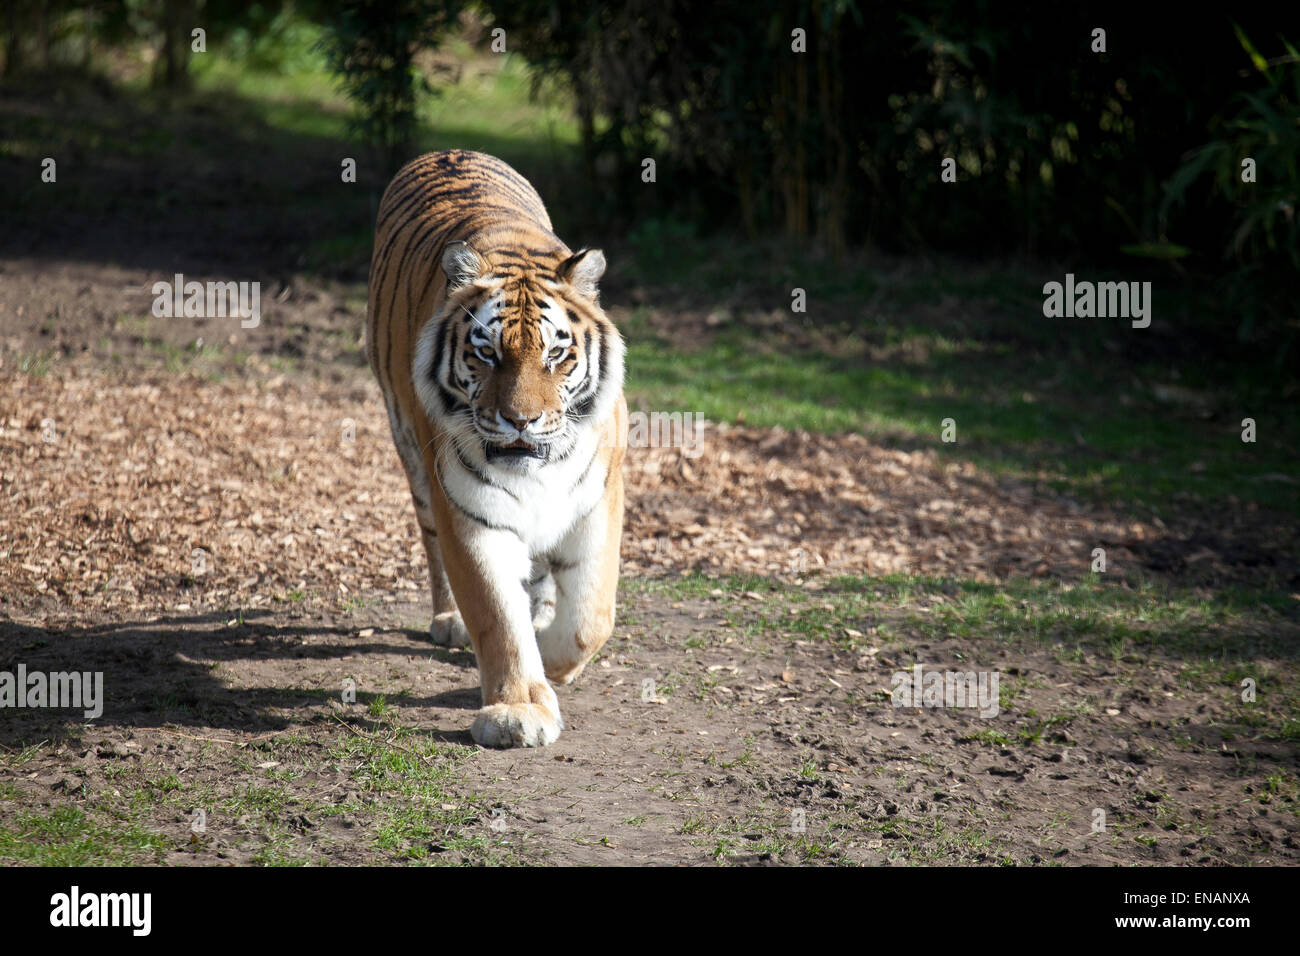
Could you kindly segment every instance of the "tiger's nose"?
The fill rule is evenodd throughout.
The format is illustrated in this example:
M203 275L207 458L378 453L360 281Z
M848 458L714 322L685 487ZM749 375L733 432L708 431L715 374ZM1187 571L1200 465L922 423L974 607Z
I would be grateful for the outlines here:
M543 417L540 413L534 417L530 418L514 410L498 411L500 416L520 431L524 431L531 425L539 421Z

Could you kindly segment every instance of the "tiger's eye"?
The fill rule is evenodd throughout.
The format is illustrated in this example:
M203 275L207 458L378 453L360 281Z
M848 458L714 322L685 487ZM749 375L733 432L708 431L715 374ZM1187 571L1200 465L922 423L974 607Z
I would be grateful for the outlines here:
M552 361L557 361L563 357L568 351L567 347L555 347L550 350L549 357Z

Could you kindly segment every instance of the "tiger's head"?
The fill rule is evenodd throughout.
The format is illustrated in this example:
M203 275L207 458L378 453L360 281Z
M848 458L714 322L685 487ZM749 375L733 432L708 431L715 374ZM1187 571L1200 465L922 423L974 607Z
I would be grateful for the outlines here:
M620 335L599 305L597 284L606 267L602 251L583 249L569 256L565 250L547 254L508 248L480 253L463 241L448 244L440 263L447 278L446 302L421 335L414 369L418 392L427 411L469 463L527 472L570 456L582 437L607 419L622 392L625 348Z

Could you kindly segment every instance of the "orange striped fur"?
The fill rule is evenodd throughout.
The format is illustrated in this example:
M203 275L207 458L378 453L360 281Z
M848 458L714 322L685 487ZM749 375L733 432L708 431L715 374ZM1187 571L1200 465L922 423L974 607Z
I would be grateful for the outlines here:
M628 416L622 392L624 345L597 301L605 257L597 250L572 251L555 235L541 199L526 180L502 161L480 153L454 150L423 155L398 171L380 203L370 275L367 352L385 398L393 437L409 482L429 567L434 615L430 633L435 643L472 646L479 666L484 704L470 731L478 743L491 746L532 746L552 743L563 726L552 682L568 683L612 633L623 510L622 464Z

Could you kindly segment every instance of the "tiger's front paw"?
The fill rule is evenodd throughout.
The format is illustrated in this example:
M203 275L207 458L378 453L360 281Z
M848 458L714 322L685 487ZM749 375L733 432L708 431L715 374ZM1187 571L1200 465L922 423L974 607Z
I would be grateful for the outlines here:
M557 739L563 727L559 714L544 705L532 703L520 703L510 704L498 703L482 708L471 728L471 736L478 745L486 747L533 747L549 745Z
M470 638L459 611L440 613L435 615L430 626L430 639L435 645L457 648L470 646Z

